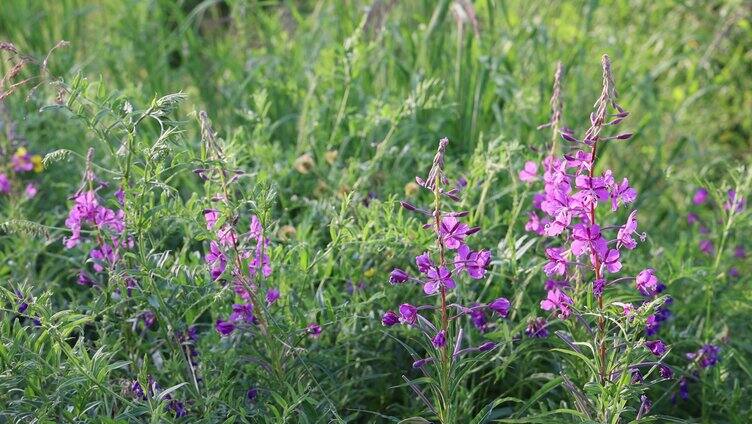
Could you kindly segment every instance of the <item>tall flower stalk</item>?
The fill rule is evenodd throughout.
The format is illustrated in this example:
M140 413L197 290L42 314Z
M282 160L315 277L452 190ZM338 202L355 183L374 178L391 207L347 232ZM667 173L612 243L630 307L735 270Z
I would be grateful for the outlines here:
M470 306L450 302L457 284L455 280L464 273L471 279L479 280L484 278L490 265L491 256L488 250L472 251L465 240L479 231L479 227L471 227L460 221L469 212L446 210L444 200L460 201L460 187L451 187L444 171L444 157L449 140L445 138L440 141L429 172L425 179L416 176L416 184L433 194L432 209L424 209L407 202L400 202L404 208L424 216L429 220L422 228L432 231L435 240L433 252L426 251L414 258L420 276L412 276L402 268L395 268L390 275L390 282L394 285L413 283L421 286L425 295L439 297L434 303L417 306L407 303L400 304L396 312L389 310L383 315L382 322L388 328L399 323L422 333L426 356L421 358L416 351L413 367L421 370L430 381L430 388L434 395L430 401L416 383L404 377L412 389L430 411L443 423L456 422L461 413L454 407L453 388L461 383L459 368L463 360L469 353L493 351L497 346L494 342L486 341L475 347L462 348L467 336L457 320L464 316L470 317L470 321L483 331L489 329L485 316L486 312L495 313L502 317L507 317L511 303L502 297L485 304L476 303ZM434 320L420 314L425 311L435 311ZM448 256L455 250L454 260L450 262Z
M617 276L622 270L623 252L637 248L636 237L644 242L646 235L637 232L637 210L632 210L623 225L608 222L607 216L634 202L637 195L626 177L619 181L610 169L597 173L598 154L604 143L625 141L632 137L632 133L603 134L608 129L615 128L629 115L617 102L617 93L609 57L602 56L602 89L590 117L589 127L579 139L568 129L559 129L561 138L568 142L562 155L557 155L555 142L551 147L550 154L544 161L544 191L534 197L534 206L545 214L541 220L534 211L526 228L546 237L552 237L560 242L550 243L545 250L547 261L542 269L548 278L546 283L547 295L540 307L566 323L572 334L560 330L555 333L579 359L586 359L583 342L578 340L581 334L593 341L588 345L593 357L586 362L601 390L596 396L589 398L593 391L582 391L569 376L563 374L564 384L576 399L575 404L580 412L598 420L609 421L622 414L630 394L643 396L637 415L641 417L649 412L651 402L642 392L614 390L610 387L626 388L626 384L643 383L644 368L648 366L648 374L658 367L669 348L660 340L645 340L657 331L650 331L650 317L666 316L667 312L661 312L671 300L657 297L665 289L652 268L644 269L635 276ZM558 128L561 117L561 68L557 68L551 105L554 110L549 127ZM638 307L627 301L636 295L617 288L627 281L633 281L644 302ZM531 182L537 180L536 169L527 166L520 174L522 181ZM597 214L599 204L610 206L604 214ZM659 358L659 362L647 360L651 355ZM666 378L667 373L661 372L660 378Z

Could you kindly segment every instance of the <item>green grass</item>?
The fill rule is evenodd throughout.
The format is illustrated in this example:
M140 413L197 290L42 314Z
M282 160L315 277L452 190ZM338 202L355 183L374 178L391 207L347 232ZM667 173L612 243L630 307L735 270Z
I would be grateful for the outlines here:
M525 161L542 158L550 133L535 128L548 120L552 77L558 59L564 63L563 124L582 132L600 88L600 55L611 56L620 102L632 115L622 126L636 133L632 140L604 148L599 165L629 179L639 193L640 226L650 238L628 257L627 273L655 267L673 299L672 316L660 334L672 348L667 361L680 369L687 364L684 354L710 341L722 345L722 361L690 385L690 400L670 402L677 381L661 382L647 391L654 403L651 422L747 423L752 419L752 372L750 260L733 258L733 246L745 244L752 225L749 210L728 220L721 210L691 206L691 195L702 185L720 198L732 186L749 198L751 191L752 26L750 7L742 1L378 1L33 1L7 0L0 10L0 37L40 62L61 39L71 43L51 53L47 74L7 98L0 119L1 170L20 141L42 156L66 148L49 158L34 200L0 195L0 278L6 299L0 314L0 422L119 421L168 421L174 418L159 401L136 402L124 390L132 379L150 375L188 404L191 422L395 422L414 416L432 417L400 376L419 377L409 353L394 337L416 341L415 332L381 327L380 313L410 299L419 302L419 289L392 289L387 276L394 266L406 266L431 242L417 218L399 209L398 199L428 204L428 195L406 196L405 185L427 172L439 138L448 136L447 171L470 181L461 206L471 211L469 223L483 227L474 243L491 248L495 264L488 280L461 292L464 299L510 298L514 307L509 319L487 336L503 345L458 386L458 422L468 422L489 404L487 422L582 422L559 374L565 371L582 388L588 378L550 349L567 347L558 338L512 340L539 311L538 301L544 296L543 246L523 230L532 191L515 177ZM195 177L194 168L213 166L202 143L198 112L206 111L223 143L229 168L242 170L236 206L244 226L253 212L261 217L272 239L273 283L284 295L270 328L271 346L246 337L232 344L214 332L213 320L229 314L230 290L210 281L203 258L209 238L201 213L216 188ZM109 195L129 171L128 210L139 245L126 259L141 288L130 298L112 296L124 278L112 276L105 290L92 290L75 284L87 252L62 248L70 195L80 186L88 147L94 147L97 176L110 182ZM200 328L198 382L194 378L175 335L193 323ZM168 133L151 117L134 126L133 118L173 92L187 96L163 116ZM698 250L699 232L685 220L689 211L699 213L709 225L717 255L709 258ZM15 288L36 298L27 314L43 317L40 329L14 314ZM157 329L147 332L133 321L147 308L157 314ZM325 328L316 342L298 336L305 325L315 320ZM299 173L294 161L306 153L314 159L311 172ZM472 4L478 23L459 17L460 4ZM258 402L246 402L245 391L254 385L262 389ZM363 281L366 289L349 295L345 286ZM20 76L34 76L40 67L31 64ZM59 87L66 88L63 105L55 105ZM726 275L732 265L741 272L737 280ZM469 339L479 343L483 338L468 328ZM5 134L12 124L18 138Z

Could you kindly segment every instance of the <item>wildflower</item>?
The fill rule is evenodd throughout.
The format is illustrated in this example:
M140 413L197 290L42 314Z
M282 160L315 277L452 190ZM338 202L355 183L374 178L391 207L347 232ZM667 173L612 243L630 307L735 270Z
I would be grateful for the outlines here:
M565 249L553 247L555 248L546 248L546 255L549 261L544 267L543 269L546 275L564 275L566 272L568 264L569 263L563 255Z
M737 278L741 275L739 271L736 267L731 267L728 271L728 273L729 277L733 278Z
M663 364L659 364L659 373L663 379L669 379L673 378L674 372L673 374L673 370L669 367Z
M428 252L424 252L424 253L416 257L416 264L420 272L424 274L434 267L433 263L429 256Z
M656 356L660 356L664 355L667 351L667 347L663 341L659 340L651 340L645 342L645 346L652 354Z
M690 212L690 213L687 214L687 220L688 224L692 225L693 224L699 222L699 216L695 213Z
M489 330L487 321L487 317L485 311L477 305L474 305L474 307L470 309L469 314L474 327L482 333L486 332Z
M497 344L493 342L485 342L478 347L479 352L484 352L492 350L496 348Z
M459 222L459 220L453 216L445 216L442 220L438 231L442 238L444 245L449 249L457 249L464 240L466 236L471 234L478 230L472 229L464 223Z
M326 161L329 165L333 165L334 163L337 159L338 155L338 151L334 150L330 150L326 152L325 151L324 157Z
M398 317L396 313L390 310L387 310L382 317L382 324L387 327L390 327L400 322L400 317Z
M643 382L643 377L639 370L636 368L632 368L631 371L631 380L632 384L638 384Z
M593 281L593 295L597 297L603 296L603 292L605 287L606 281L603 279L597 279Z
M526 328L525 332L526 336L533 338L543 338L548 337L547 323L545 319L541 317L536 317L529 322Z
M736 258L743 259L746 257L746 251L744 246L742 245L737 245L734 250L734 255Z
M532 182L537 180L537 175L538 165L532 161L528 161L524 164L524 168L519 172L519 179L524 182Z
M466 270L469 276L474 279L480 279L485 276L486 270L490 263L490 252L486 250L483 250L476 252L471 251L467 245L463 244L457 249L457 255L454 260L455 270Z
M718 363L718 356L720 352L720 348L718 346L710 344L705 344L699 349L693 353L687 353L686 356L690 361L697 361L698 365L703 369L711 367Z
M682 377L679 382L679 393L680 397L684 400L687 400L689 397L689 392L688 387L689 389L688 380L684 377Z
M570 306L573 303L571 298L562 291L556 288L548 291L547 298L539 303L542 309L548 311L558 309L560 318L565 319L571 314Z
M612 204L612 211L616 211L618 207L618 202L621 202L622 204L631 203L635 200L637 196L637 192L631 187L629 185L627 178L624 178L620 184L614 184L610 193Z
M11 190L11 185L10 181L5 173L0 173L0 193L7 194L9 194Z
M602 264L609 273L615 273L621 270L622 266L620 259L620 254L619 250L615 249L608 249L606 253L602 259Z
M451 272L446 267L441 266L441 267L431 267L426 274L427 276L427 280L423 286L424 292L429 295L436 293L442 286L451 289L455 288L455 283L451 276Z
M642 417L646 414L648 414L651 409L653 404L647 396L643 394L643 395L640 396L641 404L638 412L638 416Z
M37 195L38 191L37 187L32 183L28 183L24 191L24 193L27 198L27 199L31 199L35 197Z
M636 234L637 224L637 216L636 218L637 210L631 212L624 226L620 227L617 234L617 249L623 246L631 250L636 247L636 241L632 238L632 234ZM644 240L644 236L639 237Z
M77 280L77 284L84 286L91 287L94 285L94 282L82 269L79 273Z
M233 304L232 307L233 311L230 317L230 321L235 323L242 321L251 325L254 321L253 308L252 304Z
M218 333L223 336L227 336L229 335L234 331L235 327L233 323L231 322L218 319L216 322L215 327Z
M662 286L659 280L655 275L655 271L651 268L647 268L639 273L636 277L636 286L638 291L644 296L651 297L660 292Z
M34 169L34 164L31 159L31 156L28 152L24 147L20 147L13 156L11 160L11 164L13 171L18 172L26 172L30 171Z
M446 344L446 331L444 330L440 330L432 340L432 343L435 348L443 348Z
M601 256L605 255L607 248L607 244L605 239L601 236L600 227L597 225L588 226L581 223L574 226L573 235L574 240L571 245L572 253L578 256L587 251L592 251Z
M400 305L398 310L400 315L399 320L402 324L415 325L417 321L417 308L409 304L405 303Z
M209 252L206 254L205 258L207 262L211 267L210 273L211 273L212 280L216 280L224 273L227 263L227 259L223 252L221 251L218 243L214 241L210 241L210 247Z
M400 284L405 282L409 280L409 276L404 270L397 268L396 268L391 272L389 280L391 284Z
M708 255L712 255L714 251L714 246L711 240L706 239L702 239L699 243L699 247L701 252Z
M707 189L703 188L699 188L695 193L692 200L695 205L700 205L705 203L708 197L709 193Z
M488 308L497 313L502 317L506 318L508 314L511 305L509 301L505 298L498 298L488 304Z
M220 214L218 210L212 209L205 209L203 212L204 217L206 222L206 227L209 231L213 228L220 216Z
M416 368L421 368L426 365L431 363L435 360L434 359L429 357L429 358L420 359L413 362L412 367L418 369Z
M254 387L252 387L247 390L246 397L247 400L252 401L256 399L258 395L258 389Z
M314 339L318 338L321 334L322 330L321 326L316 323L310 323L306 328L306 332L309 336L310 337Z
M125 193L122 187L119 187L115 193L114 194L117 200L121 207L124 206L125 197Z
M728 190L727 195L728 199L724 206L724 210L734 210L735 212L739 212L743 211L746 207L746 200L741 195L737 196L736 190Z
M157 318L155 313L151 311L147 311L142 314L141 318L143 319L145 326L149 329L153 329L156 323Z
M265 297L267 304L267 306L271 306L273 304L278 300L280 296L280 291L275 288L271 288L267 290L266 297Z

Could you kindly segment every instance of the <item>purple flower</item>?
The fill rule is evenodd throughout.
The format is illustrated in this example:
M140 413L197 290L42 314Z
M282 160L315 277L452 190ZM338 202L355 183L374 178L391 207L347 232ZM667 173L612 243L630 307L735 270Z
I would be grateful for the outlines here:
M476 328L482 333L488 331L487 317L485 311L481 308L477 308L473 307L469 312L470 317L471 321Z
M155 313L151 311L147 311L142 314L142 318L144 321L145 326L149 329L153 329L156 323L157 318Z
M565 319L571 314L570 306L573 303L571 298L562 291L558 289L548 290L547 299L540 302L541 309L548 311L558 309L559 311L559 316L561 319Z
M424 253L416 257L416 264L418 268L421 273L426 274L430 269L434 267L433 263L429 256L428 252L424 252Z
M746 207L746 200L740 195L737 196L736 190L728 190L727 194L728 200L724 205L724 210L734 210L735 212L739 212L743 211Z
M253 308L253 304L247 303L249 304L233 304L232 309L234 310L230 316L230 322L236 323L240 321L244 322L251 325L254 321Z
M265 298L267 303L267 306L271 306L273 304L278 300L280 296L280 292L278 289L274 288L269 288L267 291Z
M446 344L446 334L445 330L440 330L432 340L432 343L435 348L443 348Z
M475 231L465 224L460 222L455 216L444 216L439 227L439 233L445 246L449 249L457 249L463 243L466 236L474 233Z
M401 323L409 325L416 325L418 315L416 307L407 303L404 303L399 306L398 310L400 315L399 320Z
M647 336L652 336L656 334L660 328L660 322L656 315L651 315L646 318L645 332Z
M532 161L528 161L524 164L524 168L519 172L519 179L524 182L529 183L535 181L537 178L538 165Z
M691 212L687 214L687 223L691 225L695 223L699 222L699 216L696 214Z
M321 326L316 323L310 323L306 328L306 333L310 335L308 336L314 339L318 338L321 334L322 330Z
M740 274L739 270L735 267L731 267L728 271L728 273L729 277L733 278L737 278L741 275Z
M424 292L428 295L434 294L439 291L440 287L445 287L452 290L455 286L455 282L451 277L451 272L446 267L442 266L437 268L433 267L426 272L427 279L423 286Z
M10 181L5 173L0 173L0 193L6 194L10 193L11 189L11 185Z
M576 225L573 230L573 236L574 240L571 245L572 254L579 256L589 250L596 253L597 255L602 256L606 253L607 247L607 242L601 235L600 228L597 224L590 226L581 223Z
M220 214L218 210L212 209L205 209L203 212L204 217L206 222L206 225L207 229L211 230L213 228L220 216Z
M556 247L551 248L546 248L546 255L549 261L546 264L543 269L546 275L563 275L566 273L568 262L564 256L564 249Z
M578 175L575 180L575 186L581 190L572 197L580 201L584 204L589 205L599 201L604 202L607 200L609 195L604 178L600 177L591 177L587 175Z
M710 344L705 344L697 351L693 353L687 353L686 356L690 361L697 361L698 365L703 369L711 367L717 364L718 360L718 356L720 352L720 348L718 346Z
M252 387L247 390L246 397L247 400L252 401L256 399L258 395L258 389L254 387Z
M35 197L38 191L37 187L32 183L28 183L26 187L24 193L27 198L27 199L31 199Z
M736 258L743 259L746 257L746 251L744 246L742 245L737 245L734 250L734 255Z
M455 270L459 271L465 269L470 277L474 279L480 279L484 277L486 272L486 268L489 266L491 257L489 251L483 250L476 252L471 251L467 245L463 244L458 249L454 262L455 266Z
M612 211L616 211L618 208L618 204L619 200L622 204L630 203L634 202L637 196L637 192L631 187L629 185L627 178L624 178L620 184L614 184L610 193L611 197L612 205Z
M674 372L673 374L673 370L669 367L663 364L659 365L659 372L662 378L666 379L670 379L673 378Z
M503 298L498 298L488 304L488 308L497 313L502 317L506 318L508 314L511 305L508 299L501 297Z
M84 270L80 270L77 280L77 284L84 286L91 287L94 285L94 281L86 274Z
M595 279L593 283L593 295L597 297L599 297L603 295L604 288L606 283L605 279Z
M707 255L712 255L714 251L714 246L711 240L705 239L699 241L699 247L701 252Z
M211 268L210 273L213 281L217 279L224 273L226 267L227 259L223 252L221 251L218 243L214 241L210 241L210 247L209 251L206 255L205 258L207 262Z
M643 377L639 370L637 368L633 368L629 371L631 371L631 383L634 384L639 384L643 382Z
M400 284L405 282L409 280L409 276L404 270L397 268L396 268L391 272L389 280L391 284Z
M699 188L695 193L692 200L695 205L700 205L706 202L707 199L709 194L708 190L704 188Z
M645 347L654 355L659 357L663 355L667 352L667 347L663 341L659 340L651 340L645 342Z
M390 327L399 323L400 319L397 315L396 313L391 310L387 310L382 317L382 324L387 327Z
M640 396L641 404L638 412L638 416L641 417L649 413L649 412L652 408L653 404L647 396L643 394L643 395Z
M235 327L233 323L232 322L224 321L220 319L219 318L216 322L215 327L218 333L223 336L227 336L229 335L234 331Z
M689 397L688 384L688 380L684 377L682 377L679 382L679 393L680 397L684 400L687 400Z
M620 252L616 249L608 249L606 253L602 259L602 263L606 269L610 273L615 273L621 270L622 266L620 259Z
M492 350L496 348L497 347L496 343L492 342L485 342L478 347L478 349L480 352L484 352Z
M631 212L624 226L620 227L617 234L617 249L624 245L628 249L633 250L636 246L636 242L631 236L636 233L637 225L637 210ZM639 238L643 239L644 235Z
M122 187L119 187L114 194L114 195L121 207L124 206L125 197L125 193Z
M541 317L537 317L530 321L527 326L525 332L526 336L533 338L543 338L548 337L547 323L545 319Z
M655 271L651 268L647 268L639 273L636 277L636 287L639 292L644 296L651 297L658 293L661 287L661 283L655 275Z

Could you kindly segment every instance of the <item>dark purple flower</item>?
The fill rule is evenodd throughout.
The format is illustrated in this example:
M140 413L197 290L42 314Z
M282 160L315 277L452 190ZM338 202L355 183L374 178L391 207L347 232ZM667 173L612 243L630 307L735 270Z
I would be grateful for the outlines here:
M508 314L511 305L508 299L501 297L503 298L498 298L488 304L488 308L497 313L502 317L506 318Z
M389 280L391 284L400 284L405 282L409 280L409 275L403 270L399 268L395 268L391 273L390 275L390 279Z
M445 330L440 330L432 340L432 343L435 348L443 348L446 344L446 334Z
M720 347L710 344L705 344L697 351L693 353L687 353L686 356L691 362L697 360L698 365L702 368L706 368L714 366L718 361L718 356L720 352Z
M663 341L659 340L651 340L645 342L645 346L652 354L656 356L660 356L664 355L667 351L667 347Z
M656 315L651 315L646 318L645 332L647 336L653 336L659 331L660 327L660 322Z
M673 378L674 373L672 369L664 364L660 364L662 365L659 365L659 372L662 378L666 379L670 379Z
M492 342L485 342L478 347L478 349L480 352L484 352L492 350L496 348L496 343Z
M536 317L529 322L526 328L525 333L528 337L535 338L544 338L548 337L547 323L545 319L541 317Z
M250 302L247 304L233 304L232 307L233 311L230 316L230 320L232 323L243 322L250 324L254 323L253 306Z
M682 377L679 382L679 393L680 397L684 400L686 400L689 398L688 381L685 377Z
M390 310L387 310L382 317L382 324L385 326L390 327L399 323L400 319L394 311Z
M744 246L742 245L737 245L734 250L734 255L736 258L743 259L746 257L746 251Z
M235 327L233 323L231 322L218 319L216 322L215 327L218 333L223 336L227 336L229 335L234 331Z
M415 325L417 321L418 314L415 306L405 303L399 306L399 312L400 316L399 321L404 324L411 325Z
M316 323L310 323L306 328L306 333L312 338L318 338L321 334L323 330L322 330L321 326Z
M649 398L645 395L644 394L640 396L641 404L638 412L638 416L641 417L649 413L652 408L652 403Z
M599 297L603 295L604 288L606 283L605 279L596 279L593 283L593 295L597 297Z
M485 311L481 308L477 308L473 307L469 312L470 318L473 324L480 332L484 332L488 331L487 317Z
M699 188L695 193L692 200L695 205L700 205L706 202L707 199L709 194L708 190L704 188Z
M252 387L247 390L246 397L249 401L252 401L256 399L258 395L258 389L254 387Z
M733 278L737 278L741 275L740 274L739 270L735 267L731 267L728 271L728 273L729 277Z
M81 270L78 275L77 284L84 286L91 287L94 285L94 281L86 274L84 270Z
M428 252L424 252L424 253L416 257L416 264L420 272L424 274L428 272L432 268L434 267L433 263L430 258Z
M187 412L183 403L177 400L171 400L168 402L167 409L168 409L172 411L176 417L183 417L187 415Z
M151 311L147 311L142 314L142 318L144 321L145 326L149 329L153 329L156 323L157 318L155 313Z
M633 368L630 370L631 374L631 383L634 384L639 384L643 382L643 377L640 371L636 368Z
M695 223L699 222L699 216L696 214L691 212L687 214L687 223L691 225Z

